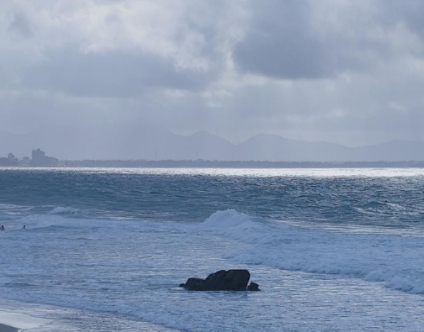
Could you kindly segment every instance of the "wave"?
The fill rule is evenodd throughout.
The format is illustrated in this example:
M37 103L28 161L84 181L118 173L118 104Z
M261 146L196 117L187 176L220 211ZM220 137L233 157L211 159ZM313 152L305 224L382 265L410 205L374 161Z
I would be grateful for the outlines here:
M232 210L226 210L214 213L199 226L200 231L209 233L242 242L247 245L244 249L232 252L226 258L242 264L262 265L285 270L313 273L328 274L359 278L368 281L383 283L386 287L411 293L424 294L424 250L422 235L408 236L400 234L380 233L369 231L355 232L345 228L329 229L313 227L302 227L287 223L255 217Z
M0 203L0 210L11 211L27 211L32 209L34 207L32 206L23 206L14 204L10 204Z
M56 227L77 228L111 228L114 234L122 229L154 234L163 233L180 233L185 235L194 232L201 236L215 236L239 242L243 246L235 245L233 250L225 254L224 258L239 264L258 265L284 270L336 275L343 277L354 277L370 282L380 283L389 288L411 293L424 294L424 248L422 244L424 235L416 230L412 233L399 229L368 228L356 226L317 225L316 223L293 223L249 215L232 209L215 212L201 223L185 222L162 222L143 220L136 221L92 218L87 217L87 211L68 207L55 207L45 214L34 214L21 218L13 225L7 225L9 230L21 228L26 223L27 230Z
M47 213L50 215L63 215L81 217L89 215L87 210L85 210L69 207L63 207L59 206L54 208L49 212Z
M89 212L86 210L68 207L62 207L43 206L36 208L26 208L20 215L16 214L14 218L9 220L6 224L8 230L20 230L25 224L27 230L52 227L74 227L78 225L82 226L89 221ZM8 214L12 209L8 206Z
M23 225L26 225L26 230L30 231L34 229L53 228L88 229L86 228L105 228L117 230L124 228L128 230L132 228L138 229L141 227L136 224L146 224L141 221L138 223L132 220L109 218L100 218L92 215L90 211L74 208L56 207L43 214L30 214L16 220L8 225L10 230L17 229L21 229ZM150 227L157 229L156 223L152 223ZM147 222L146 226L142 226L143 229L147 229Z

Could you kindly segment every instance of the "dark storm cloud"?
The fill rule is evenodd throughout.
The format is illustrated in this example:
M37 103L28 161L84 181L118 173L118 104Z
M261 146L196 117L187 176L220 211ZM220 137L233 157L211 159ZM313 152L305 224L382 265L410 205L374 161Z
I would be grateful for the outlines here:
M316 22L316 16L317 4L306 0L290 0L284 1L270 0L265 3L251 2L252 15L245 38L236 45L233 54L236 65L241 72L252 73L274 78L291 80L304 79L316 79L329 78L346 71L359 71L371 66L370 62L370 55L377 54L387 51L384 45L375 40L370 42L367 37L360 34L356 36L354 30L350 30L349 24L340 27L328 25L324 31L318 31L319 24L325 26L327 22ZM328 10L329 22L338 12Z
M308 19L309 8L307 2L294 0L284 1L272 0L265 3L252 2L252 9L253 13L250 26L244 40L237 45L234 52L234 56L239 68L243 71L261 74L267 76L280 77L290 79L324 77L333 74L332 60L325 51L323 45L313 36Z
M62 51L49 54L45 60L25 70L19 83L30 88L62 92L69 95L103 97L129 97L139 95L156 88L163 88L187 90L194 90L202 88L210 78L210 73L193 70L178 70L172 60L151 54L138 52L134 53L124 53L117 51L102 53L91 53L85 54L70 48Z

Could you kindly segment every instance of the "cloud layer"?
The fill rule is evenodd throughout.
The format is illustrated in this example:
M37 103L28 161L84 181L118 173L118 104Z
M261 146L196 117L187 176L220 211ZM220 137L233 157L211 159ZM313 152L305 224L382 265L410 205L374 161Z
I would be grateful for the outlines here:
M307 140L324 140L351 145L369 144L395 139L424 139L421 125L424 121L423 105L424 71L424 23L420 16L424 8L421 0L358 0L295 0L258 2L254 0L215 1L127 0L59 0L21 1L0 1L0 131L26 132L43 127L68 126L74 128L99 127L112 125L122 127L150 124L158 125L176 132L189 134L201 130L208 130L236 142L261 132L278 134L289 138Z

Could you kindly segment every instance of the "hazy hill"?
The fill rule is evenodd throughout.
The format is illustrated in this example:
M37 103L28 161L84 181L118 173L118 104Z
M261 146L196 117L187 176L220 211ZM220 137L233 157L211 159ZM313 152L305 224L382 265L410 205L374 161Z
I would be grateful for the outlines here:
M177 135L169 131L153 126L134 126L129 128L121 129L112 126L99 128L81 129L64 127L60 128L41 128L26 134L14 134L3 131L0 132L0 156L6 156L10 151L20 158L31 155L32 149L39 148L45 151L47 155L70 160L95 159L101 160L110 159L135 160L141 159L148 160L193 160L197 159L231 161L237 160L244 161L320 161L324 162L339 161L424 161L424 143L417 141L393 141L382 144L351 148L336 144L324 142L310 142L291 140L277 135L261 134L236 145L222 138L204 131L188 136Z
M195 133L187 138L187 143L188 151L194 152L194 159L217 160L234 160L235 150L235 145L224 139L220 137L211 134L205 131ZM192 157L187 159L193 159Z
M389 161L424 161L424 143L417 141L403 141L397 140L381 144L360 147L351 149L351 160L382 161L380 160Z
M312 142L314 143L286 139L278 135L260 134L242 143L237 146L237 159L242 160L256 160L279 161L334 161L347 160L349 148L340 145L323 142Z

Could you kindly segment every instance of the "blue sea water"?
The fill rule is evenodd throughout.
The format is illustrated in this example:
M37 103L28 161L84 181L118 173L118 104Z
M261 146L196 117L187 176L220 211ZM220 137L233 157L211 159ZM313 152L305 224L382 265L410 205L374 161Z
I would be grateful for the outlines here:
M27 331L338 331L424 331L424 169L20 169L2 168L0 172L0 221L6 230L0 232L0 306L46 319L51 323ZM209 273L229 268L248 268L252 279L260 285L261 292L188 292L177 285L192 276L205 278Z

